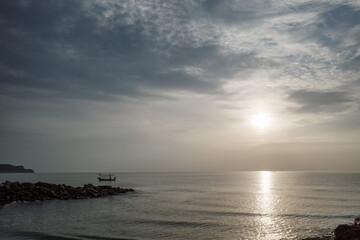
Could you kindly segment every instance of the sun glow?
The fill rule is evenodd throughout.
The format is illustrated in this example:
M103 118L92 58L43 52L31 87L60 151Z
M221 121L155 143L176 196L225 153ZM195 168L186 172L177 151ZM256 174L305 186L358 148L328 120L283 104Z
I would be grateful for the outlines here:
M253 125L255 127L259 129L264 129L269 127L271 122L271 121L268 115L263 113L257 113L251 117L251 122Z

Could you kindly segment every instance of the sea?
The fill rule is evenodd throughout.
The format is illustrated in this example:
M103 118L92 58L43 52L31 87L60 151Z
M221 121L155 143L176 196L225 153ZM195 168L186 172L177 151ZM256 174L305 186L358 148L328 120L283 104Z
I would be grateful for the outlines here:
M147 239L230 239L257 240L298 239L329 234L339 224L351 223L355 217L360 216L360 172L272 172L262 171L256 172L156 173L116 173L117 181L110 183L98 183L96 173L45 173L23 174L0 174L0 181L43 182L80 186L90 183L96 185L102 184L125 188L133 188L136 192L102 198L81 200L62 200L40 201L9 204L0 209L0 239L54 240L90 240Z

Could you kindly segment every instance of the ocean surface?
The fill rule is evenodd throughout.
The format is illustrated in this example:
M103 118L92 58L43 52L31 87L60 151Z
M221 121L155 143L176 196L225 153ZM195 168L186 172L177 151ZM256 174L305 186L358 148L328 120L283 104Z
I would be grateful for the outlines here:
M42 239L82 239L91 240L106 239L241 239L248 240L297 239L330 233L338 224L351 223L355 217L360 215L360 172L220 172L218 173L116 173L117 181L107 185L117 186L125 188L134 188L137 192L96 199L60 201L60 200L19 203L9 204L0 209L0 239ZM89 183L98 185L96 173L36 173L34 174L0 174L0 182L7 180L25 182L36 182L40 181L78 186Z

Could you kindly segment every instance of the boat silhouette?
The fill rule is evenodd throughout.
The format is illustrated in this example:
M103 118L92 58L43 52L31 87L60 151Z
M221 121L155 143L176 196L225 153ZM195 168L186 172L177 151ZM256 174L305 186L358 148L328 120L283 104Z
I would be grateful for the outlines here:
M99 173L97 178L98 178L99 183L101 181L107 181L111 182L112 181L116 181L116 177L111 174L101 174Z

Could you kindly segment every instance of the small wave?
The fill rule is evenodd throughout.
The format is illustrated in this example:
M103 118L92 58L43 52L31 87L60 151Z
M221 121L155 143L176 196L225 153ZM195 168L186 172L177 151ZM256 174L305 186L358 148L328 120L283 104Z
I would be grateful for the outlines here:
M136 239L122 238L117 238L98 236L78 235L56 234L50 234L38 232L22 231L9 231L7 232L2 232L4 233L0 235L0 239L2 237L18 239L21 238L29 240L134 240Z
M74 236L78 237L82 240L134 240L136 239L124 238L117 238L109 237L97 236L81 235L74 235Z
M347 218L353 218L356 216L354 215L320 215L302 214L283 214L279 215L274 215L276 216L285 217L302 218L306 218L323 219L330 219Z
M221 224L209 222L201 222L183 221L165 220L154 220L143 219L135 221L138 224L144 224L163 225L170 226L189 227L213 227L221 225Z
M337 198L329 196L328 197L322 196L302 196L301 198L305 199L320 200L328 200L336 202L351 202L356 201L356 199L348 198Z
M3 232L0 236L6 237L6 239L21 239L21 238L29 240L82 240L82 239L74 237L70 237L58 235L54 235L38 232L18 231L15 231L11 232Z
M197 213L204 214L222 216L239 216L260 217L283 217L300 218L304 218L323 219L327 219L348 218L352 218L357 217L354 215L324 215L304 214L290 214L292 213L286 214L275 214L277 213L270 214L268 213L264 214L260 213L240 212L219 211L196 211Z
M204 214L204 213L206 214L220 216L248 216L252 217L263 216L268 215L266 214L255 213L243 212L238 212L220 211L196 211L196 212Z

